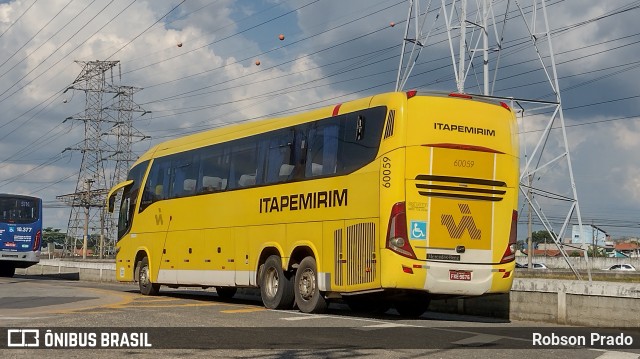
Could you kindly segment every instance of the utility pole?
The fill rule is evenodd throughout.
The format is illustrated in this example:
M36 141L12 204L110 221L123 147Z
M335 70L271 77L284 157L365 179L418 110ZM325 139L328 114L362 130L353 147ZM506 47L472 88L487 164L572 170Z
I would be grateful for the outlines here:
M83 203L85 211L84 233L83 238L83 242L82 253L83 259L86 259L88 246L89 230L90 207L91 199L90 195L91 191L91 186L94 181L93 179L85 179L86 191L83 196Z
M532 262L533 246L532 233L532 219L533 215L532 206L530 202L528 204L528 232L527 243L528 247L527 252L527 261L529 269L533 269ZM530 174L529 179L529 185L532 181L532 177ZM531 190L529 187L529 197L531 197Z

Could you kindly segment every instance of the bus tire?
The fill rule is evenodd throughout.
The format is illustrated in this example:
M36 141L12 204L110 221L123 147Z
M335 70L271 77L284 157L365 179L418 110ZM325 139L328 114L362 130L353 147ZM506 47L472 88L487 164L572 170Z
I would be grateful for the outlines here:
M427 311L430 303L430 298L426 296L419 295L418 297L404 300L400 300L394 303L394 307L401 316L407 318L418 318Z
M313 257L309 256L302 260L296 272L294 288L295 300L298 307L303 313L321 313L325 311L327 307L327 302L323 295L320 291L318 286L316 261Z
M264 268L261 275L261 280L260 287L262 300L265 307L271 309L292 309L295 300L292 279L286 275L282 268L282 263L280 257L276 255L270 255L264 263Z
M160 284L150 282L150 275L148 257L144 256L139 263L138 270L137 269L138 277L139 289L141 294L151 296L156 296L159 292Z
M381 298L373 297L365 295L356 295L358 296L347 297L343 297L343 300L351 310L357 313L366 314L383 314L389 310L392 306L390 302Z
M5 267L0 267L0 277L13 277L15 274L15 267L9 266Z
M234 287L230 287L216 286L215 289L218 296L219 297L223 299L232 299L236 293L238 288Z

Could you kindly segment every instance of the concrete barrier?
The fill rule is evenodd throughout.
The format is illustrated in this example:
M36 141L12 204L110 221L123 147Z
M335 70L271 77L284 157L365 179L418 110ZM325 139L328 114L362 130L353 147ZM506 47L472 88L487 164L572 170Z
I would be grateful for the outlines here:
M640 288L637 283L601 282L593 282L569 280L527 279L520 279L516 278L512 287L510 303L510 318L518 320L536 320L571 325L602 327L638 327L640 323Z
M537 278L514 278L511 293L467 298L440 300L433 300L430 309L437 312L455 313L488 317L488 321L501 321L518 320L544 322L571 325L601 327L640 327L640 286L636 283L624 283L618 282L563 280ZM89 281L115 282L115 262L74 261L54 259L42 261L38 264L26 269L16 269L17 274L56 276L69 279Z
M35 265L25 269L16 269L16 274L31 275L37 275L58 276L67 279L73 279L87 281L116 282L115 272L115 262L79 261L56 259L44 259Z
M519 320L581 326L606 327L638 327L640 323L640 288L637 283L605 282L549 279L515 278L511 292L507 294L482 296L478 297L432 301L431 310L443 312L491 317L498 321Z

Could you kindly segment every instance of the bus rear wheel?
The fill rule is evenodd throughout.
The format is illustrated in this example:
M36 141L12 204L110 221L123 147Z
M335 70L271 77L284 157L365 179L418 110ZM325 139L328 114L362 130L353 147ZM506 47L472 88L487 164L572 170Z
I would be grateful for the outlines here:
M302 260L296 273L294 290L295 294L295 300L298 307L303 313L320 313L325 311L327 307L327 303L318 286L317 275L317 268L315 259L309 256Z
M411 318L418 318L427 311L430 303L430 298L425 295L418 295L417 297L403 300L399 300L394 303L394 307L397 311L402 317Z
M13 277L15 274L15 267L9 266L5 267L0 267L0 277Z
M295 300L292 279L286 275L282 268L282 263L280 257L276 255L271 255L266 260L260 276L260 288L262 301L266 308L273 309L292 309Z
M150 274L148 258L144 257L138 264L138 277L139 289L142 295L146 295L153 296L159 293L160 284L152 283L150 279Z
M383 298L377 296L357 295L358 296L344 297L343 296L343 300L352 311L363 314L383 314L391 308L391 303Z

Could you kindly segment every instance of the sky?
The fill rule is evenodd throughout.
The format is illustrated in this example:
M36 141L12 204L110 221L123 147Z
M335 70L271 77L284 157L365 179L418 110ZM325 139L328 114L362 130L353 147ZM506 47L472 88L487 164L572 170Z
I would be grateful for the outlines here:
M221 0L122 0L100 1L78 0L18 0L0 2L0 169L0 192L33 195L44 199L44 226L66 230L70 209L55 197L75 192L82 156L84 129L81 119L85 106L85 92L71 87L87 61L119 61L105 76L110 84L135 87L133 124L143 137L134 137L134 153L138 155L163 140L232 123L288 114L390 91L395 88L409 4L404 0L267 0L243 1ZM635 20L640 13L640 1L550 0L546 4L570 159L582 221L600 227L613 237L640 237L640 126L639 84L640 24ZM527 34L534 24L530 1L521 1L524 17L514 3L495 0L490 33L503 36L500 53L491 43L490 65L494 96L550 101L556 100L544 69L551 73L548 40L538 41L543 67ZM427 9L427 1L422 1L420 11L428 11L422 30L429 35L404 88L425 91L457 91L441 2ZM528 110L520 121L521 159L528 158L549 120L549 112ZM535 175L541 187L572 197L567 156ZM556 119L541 158L542 162L564 152L564 139ZM465 93L482 93L481 54L476 54L465 84ZM556 226L566 214L567 202L557 204L540 196L539 205ZM535 32L544 31L542 11L536 12ZM452 40L457 51L459 37L455 31ZM521 200L521 223L527 210ZM470 26L468 43L473 44ZM542 229L535 219L534 230Z

